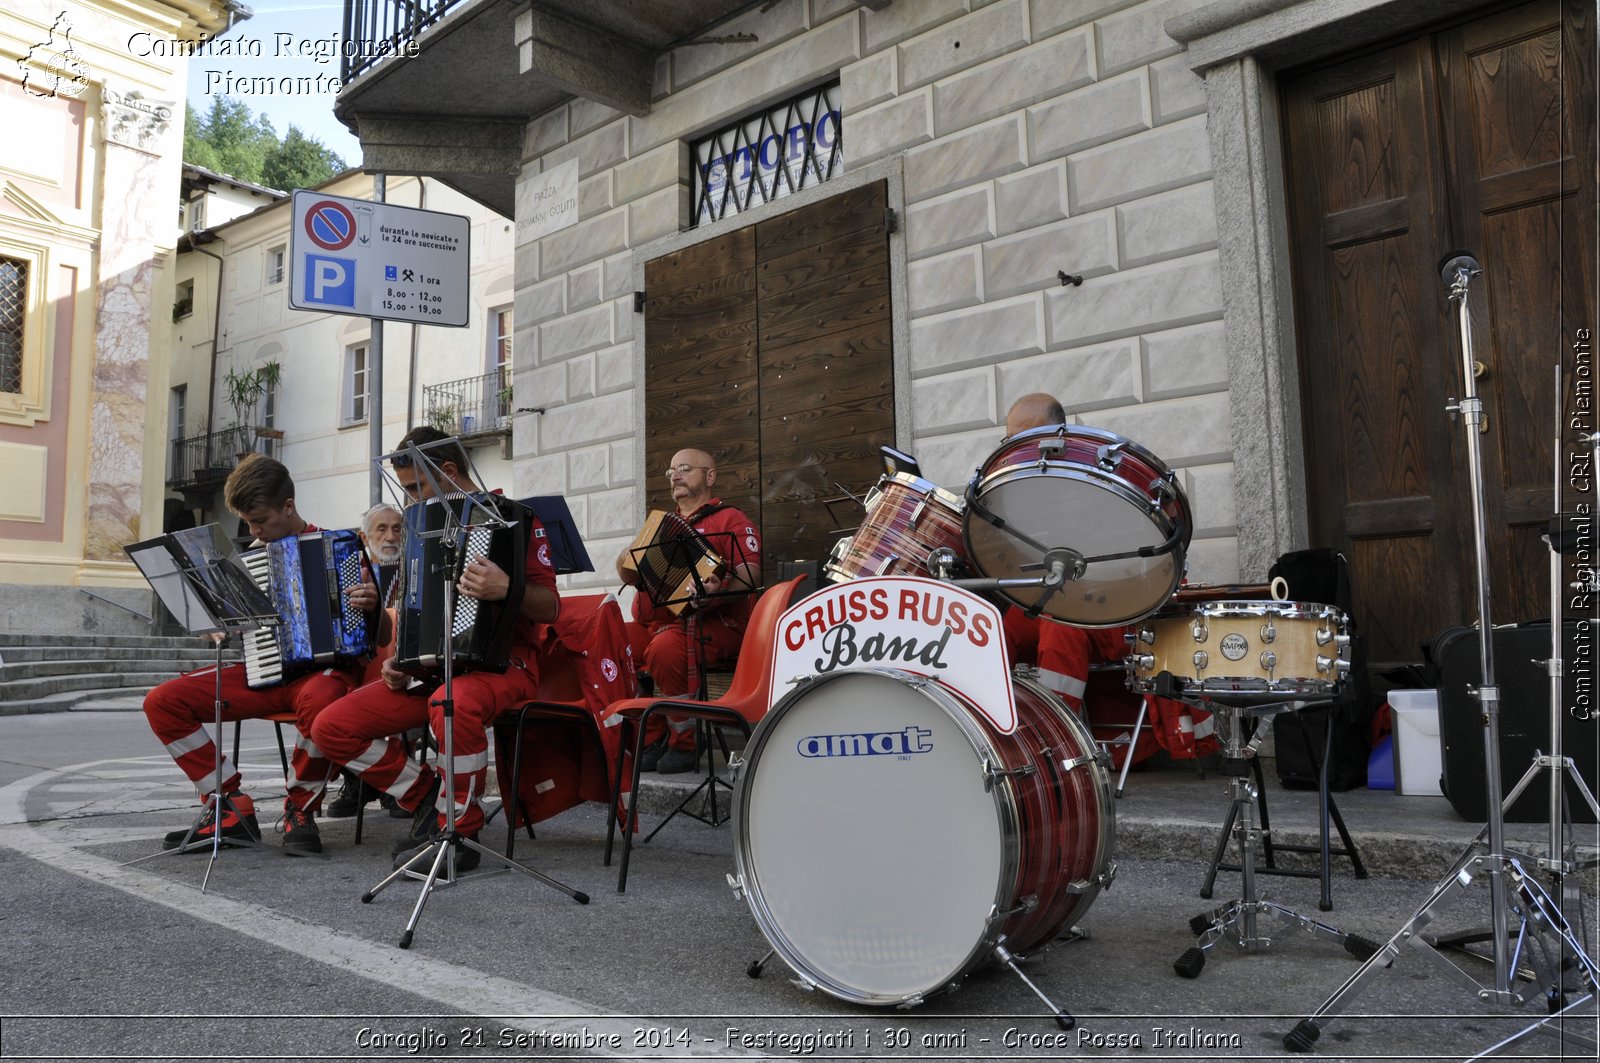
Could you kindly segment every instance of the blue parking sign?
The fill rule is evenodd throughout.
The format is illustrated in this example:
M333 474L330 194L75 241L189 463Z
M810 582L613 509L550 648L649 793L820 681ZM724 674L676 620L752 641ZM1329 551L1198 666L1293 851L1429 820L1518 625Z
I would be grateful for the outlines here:
M398 271L396 266L385 266L385 280L389 282L395 282L398 278Z
M303 302L354 309L356 300L355 280L356 270L356 260L307 253Z

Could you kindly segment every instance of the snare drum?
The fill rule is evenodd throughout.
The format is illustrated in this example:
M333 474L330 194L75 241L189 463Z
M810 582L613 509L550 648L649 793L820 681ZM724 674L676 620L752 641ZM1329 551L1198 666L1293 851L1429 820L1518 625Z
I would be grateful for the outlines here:
M989 578L1036 578L1045 574L1045 552L1062 548L1090 561L1080 576L1053 591L1040 588L1001 588L999 592L1026 609L1035 607L1051 618L1083 627L1113 627L1141 619L1158 609L1172 594L1183 575L1192 526L1188 502L1172 470L1144 448L1117 434L1085 426L1057 425L1026 430L1006 440L979 470L970 485L964 532L968 559L977 570Z
M824 572L835 582L874 576L897 575L932 576L928 563L929 554L941 547L950 549L958 560L966 557L961 535L965 500L921 478L902 472L882 477L866 498L866 517L854 536L837 543Z
M737 885L771 946L807 983L845 1000L874 1005L916 1004L932 992L955 988L966 974L991 958L1003 935L1006 949L1019 953L1053 939L1072 920L1081 917L1113 876L1114 815L1108 773L1088 731L1057 697L1026 678L1014 681L1018 726L1010 735L997 732L965 698L937 681L887 669L832 672L807 681L777 703L753 732L734 797Z
M1350 667L1346 616L1334 606L1290 601L1229 600L1198 603L1187 609L1164 611L1143 624L1127 663L1129 687L1140 692L1154 692L1158 674L1168 671L1174 679L1174 695L1245 704L1337 696Z

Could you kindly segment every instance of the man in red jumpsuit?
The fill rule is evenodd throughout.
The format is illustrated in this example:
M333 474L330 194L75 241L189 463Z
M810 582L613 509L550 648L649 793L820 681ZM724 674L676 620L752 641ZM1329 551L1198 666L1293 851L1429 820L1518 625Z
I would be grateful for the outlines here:
M712 494L717 472L715 461L706 451L690 448L677 451L665 472L678 516L705 537L729 568L726 576L703 581L707 595L691 604L682 618L653 602L642 588L633 601L634 620L647 629L649 639L642 652L643 663L660 697L683 697L698 689L700 668L735 658L756 599L754 594L718 595L726 590L757 588L760 584L760 539L753 520ZM645 735L648 743L639 770L670 774L692 771L698 762L694 721L669 718L658 733ZM625 549L616 562L620 579L635 584L638 574L623 563L630 555ZM652 731L661 717L653 716Z
M442 773L410 760L400 734L416 726L429 725L441 752L445 747L438 680L413 685L413 676L394 668L391 632L383 631L381 640L392 648L381 664L380 678L344 696L316 717L311 737L330 760L357 773L365 784L394 798L401 808L414 813L411 834L397 844L395 867L403 866L443 831L447 816L436 808ZM458 845L461 837L475 838L484 821L481 799L487 776L488 751L487 730L497 717L536 697L538 684L537 645L540 625L554 621L561 607L544 527L529 515L524 591L510 651L511 664L503 674L483 671L453 675L452 759L457 839L455 866L459 872L473 870L481 858L476 850ZM451 441L424 451L442 473L445 489L477 493L461 444L428 425L412 429L401 442L399 449ZM509 595L510 575L482 556L467 565L456 585L459 595L483 601L500 601ZM410 497L422 501L433 496L433 483L405 454L392 459L394 476Z
M322 847L314 816L333 768L310 736L313 719L328 705L354 688L361 674L359 661L345 666L321 669L268 688L249 688L244 663L225 664L221 671L222 721L230 722L294 712L299 730L291 762L284 816L283 851L288 855L318 854ZM218 775L215 745L204 724L215 720L216 670L208 666L161 684L147 694L143 707L153 732L194 784L203 802L218 788L226 796L221 815L222 838L261 838L252 799L239 790L240 772L225 755ZM262 455L250 455L240 462L224 483L225 505L243 521L258 545L317 530L302 517L295 506L293 481L285 465ZM362 583L345 592L356 607L370 612L378 607L378 592L368 573ZM194 840L209 843L216 828L214 809L210 809L195 832ZM164 849L178 848L189 833L187 829L166 834Z

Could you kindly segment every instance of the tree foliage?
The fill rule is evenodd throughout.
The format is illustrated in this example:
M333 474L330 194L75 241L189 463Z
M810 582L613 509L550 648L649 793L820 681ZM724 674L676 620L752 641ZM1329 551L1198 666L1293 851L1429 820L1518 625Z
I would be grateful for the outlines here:
M190 105L186 105L184 161L253 184L284 190L317 185L345 169L344 160L314 137L308 136L292 123L281 141L267 115L255 116L245 103L222 96L213 96L209 112L202 116Z

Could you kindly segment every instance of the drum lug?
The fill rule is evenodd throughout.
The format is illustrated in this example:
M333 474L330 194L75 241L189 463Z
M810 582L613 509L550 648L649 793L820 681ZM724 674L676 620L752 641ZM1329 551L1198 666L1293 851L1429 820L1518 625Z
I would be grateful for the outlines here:
M1351 662L1343 658L1332 658L1319 654L1316 658L1316 665L1319 673L1332 673L1337 681L1347 677L1350 671Z
M1105 890L1109 890L1115 879L1117 874L1118 866L1114 861L1108 861L1106 866L1098 876L1096 880L1100 887Z
M1261 626L1260 638L1263 642L1268 643L1275 641L1276 635L1276 628L1274 623L1269 620Z
M1095 753L1078 756L1062 760L1061 766L1064 773L1069 773L1081 767L1099 761L1103 757L1109 760L1109 755L1102 750Z
M808 993L814 992L817 987L815 982L802 976L790 980L793 985Z
M1019 914L1031 912L1038 908L1039 902L1037 895L1030 894L1020 898L1017 907L1005 910L999 909L998 905L993 905L986 921L991 926L995 926Z
M891 566L900 560L900 556L895 553L890 553L881 561L874 575L879 576L883 576Z
M1197 650L1193 656L1193 663L1197 672L1205 670L1208 664L1209 658L1207 652L1203 650Z
M898 1010L908 1010L913 1008L922 1006L924 1002L924 998L919 994L915 994L896 1005Z
M727 883L732 891L736 900L743 900L745 895L745 886L742 877L729 873L726 876Z
M1031 765L1027 765L1014 769L1000 769L991 761L986 758L982 763L981 772L985 793L991 792L995 783L998 779L1014 777L1026 777L1035 773L1035 768Z
M1126 659L1136 674L1149 671L1155 664L1155 656L1151 654L1135 654Z
M1268 674L1269 678L1273 677L1277 662L1276 654L1269 650L1261 653L1260 660L1261 666Z
M1108 472L1114 471L1122 461L1122 451L1127 444L1123 441L1113 444L1102 445L1097 450L1096 464L1102 470Z
M1208 627L1202 618L1197 618L1191 622L1191 630L1192 636L1195 642L1200 643L1206 642L1208 638Z
M914 508L908 519L908 527L914 529L927 507L927 496L923 495Z
M736 784L743 770L747 766L747 761L739 750L734 750L729 753L727 761L729 783Z

